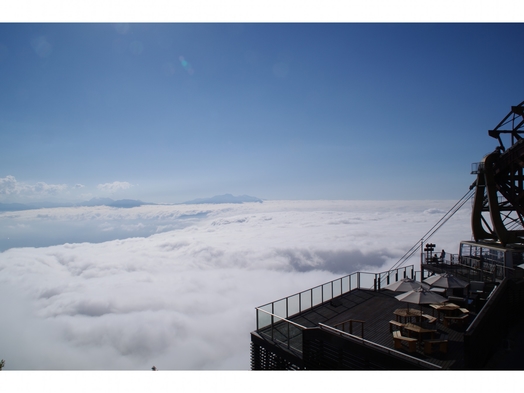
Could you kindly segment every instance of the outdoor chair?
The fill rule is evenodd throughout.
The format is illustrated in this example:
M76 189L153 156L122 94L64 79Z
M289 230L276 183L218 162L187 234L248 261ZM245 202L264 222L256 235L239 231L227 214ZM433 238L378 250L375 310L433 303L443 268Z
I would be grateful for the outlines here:
M436 317L426 314L424 314L421 316L427 320L427 323L432 324L436 323L437 319Z
M393 332L394 328L396 328L401 331L405 324L394 320L390 320L389 322L390 328L390 332Z
M432 340L425 340L424 343L424 353L427 354L431 354L436 346L440 352L447 353L448 347L448 340L446 339L434 339Z
M402 342L404 342L408 344L408 351L411 352L415 352L416 350L417 339L404 336L402 334L400 331L397 330L393 332L394 346L395 349L402 349Z

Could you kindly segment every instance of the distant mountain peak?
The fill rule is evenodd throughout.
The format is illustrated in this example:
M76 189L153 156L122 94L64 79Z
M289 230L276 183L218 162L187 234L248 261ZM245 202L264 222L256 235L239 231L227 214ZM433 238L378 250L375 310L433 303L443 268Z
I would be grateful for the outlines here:
M108 205L114 202L114 200L110 198L100 198L102 197L96 198L96 197L89 200L90 201L85 201L78 204L78 206L99 206Z
M115 207L128 208L141 206L147 204L139 200L125 199L121 199L108 204L108 206Z
M78 206L102 206L117 207L128 208L141 206L150 203L145 203L139 200L126 199L116 200L116 201L110 198L93 198L88 201L78 204Z
M253 202L262 203L263 201L258 198L246 195L236 196L231 195L233 194L225 194L223 195L218 195L208 198L200 198L194 199L190 201L184 202L184 204L206 204L208 203L212 204L231 203L235 203L239 204L249 202Z

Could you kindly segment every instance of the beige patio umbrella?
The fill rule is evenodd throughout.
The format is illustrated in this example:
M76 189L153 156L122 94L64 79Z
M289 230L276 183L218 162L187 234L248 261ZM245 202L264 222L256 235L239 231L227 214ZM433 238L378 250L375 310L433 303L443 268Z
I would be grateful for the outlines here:
M425 289L421 287L420 288L395 296L396 300L403 301L409 303L415 304L419 304L422 312L422 304L436 304L445 302L448 299L434 292Z
M400 292L405 292L413 290L422 287L429 290L430 286L429 284L422 283L410 278L405 278L390 284L384 287L384 289Z
M444 288L465 288L469 283L458 278L448 273L444 273L442 274L438 274L431 276L424 280L425 283L435 287Z

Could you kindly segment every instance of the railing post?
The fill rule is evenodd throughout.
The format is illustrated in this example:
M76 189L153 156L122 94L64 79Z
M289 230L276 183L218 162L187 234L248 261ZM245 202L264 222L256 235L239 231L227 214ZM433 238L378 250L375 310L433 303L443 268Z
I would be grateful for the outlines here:
M271 321L271 339L274 340L274 301L272 304Z
M287 328L287 344L288 342L287 346L289 350L290 347L290 325L286 320Z

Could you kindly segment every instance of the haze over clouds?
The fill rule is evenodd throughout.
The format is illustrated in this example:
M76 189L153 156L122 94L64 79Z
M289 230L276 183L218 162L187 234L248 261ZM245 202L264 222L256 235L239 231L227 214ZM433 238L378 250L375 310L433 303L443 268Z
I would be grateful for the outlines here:
M249 332L255 329L255 307L323 283L357 270L384 271L398 260L453 205L455 201L267 201L263 203L209 205L144 206L130 209L92 207L43 209L0 214L0 220L16 220L20 225L31 226L35 222L70 221L80 225L93 221L100 225L115 226L133 220L138 224L129 230L129 236L139 229L140 222L163 224L191 218L176 229L146 237L134 237L98 243L77 243L38 248L29 247L8 249L0 254L0 288L2 299L0 313L4 315L0 348L8 369L149 369L153 364L162 369L249 369ZM469 211L465 207L431 241L451 252L456 252L460 240L469 239ZM416 256L410 263L419 263Z

